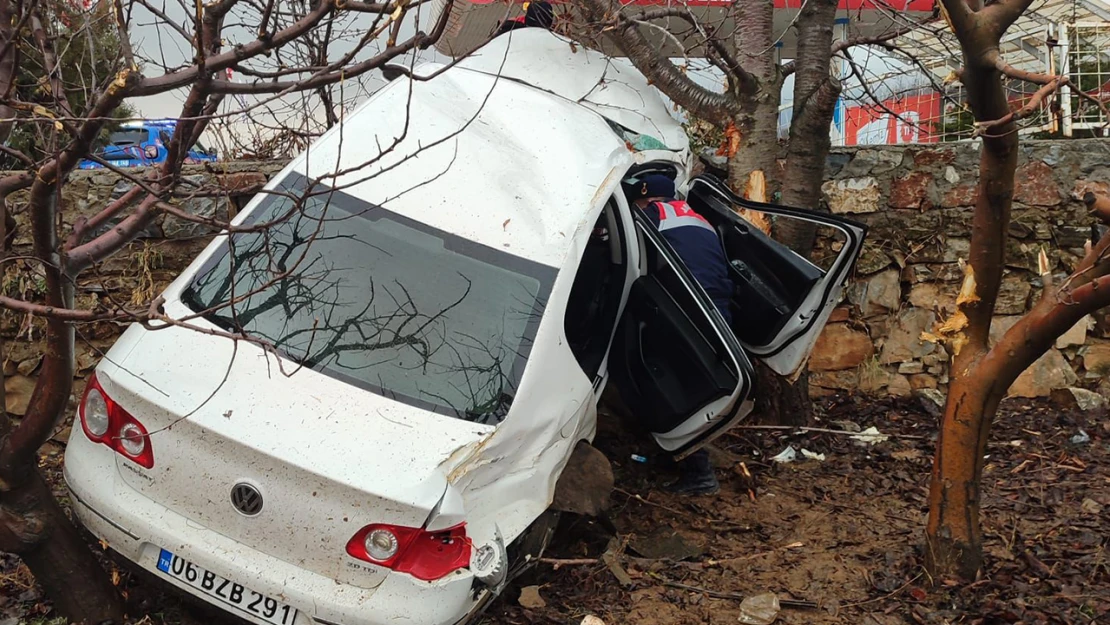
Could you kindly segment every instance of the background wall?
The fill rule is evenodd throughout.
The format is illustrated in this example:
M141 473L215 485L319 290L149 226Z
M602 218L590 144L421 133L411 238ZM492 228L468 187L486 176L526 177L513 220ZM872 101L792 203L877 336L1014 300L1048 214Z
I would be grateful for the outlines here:
M947 357L943 347L919 340L922 333L954 311L954 301L962 276L959 260L967 258L978 161L978 143L954 143L917 147L837 148L830 156L824 190L830 211L867 223L871 229L852 284L817 346L811 361L813 394L858 389L903 395L920 388L943 388L947 382ZM1079 200L1087 190L1110 193L1110 140L1028 141L1021 146L1012 222L1007 245L1006 271L991 333L1000 337L1032 304L1042 288L1037 272L1037 254L1043 245L1057 274L1066 275L1078 261L1096 223ZM1110 393L1110 314L1083 320L1013 385L1011 396L1046 396L1055 388L1102 385L1104 393Z

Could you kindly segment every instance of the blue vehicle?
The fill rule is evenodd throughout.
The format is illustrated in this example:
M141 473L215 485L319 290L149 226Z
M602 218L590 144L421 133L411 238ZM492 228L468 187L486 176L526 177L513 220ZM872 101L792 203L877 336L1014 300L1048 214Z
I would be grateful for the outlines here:
M127 124L110 134L107 144L96 152L96 156L116 167L137 167L158 164L166 160L168 153L168 144L176 129L177 120L149 120ZM218 158L215 150L206 148L198 142L188 152L184 163L215 162ZM92 169L103 168L102 164L85 158L78 167L82 169Z

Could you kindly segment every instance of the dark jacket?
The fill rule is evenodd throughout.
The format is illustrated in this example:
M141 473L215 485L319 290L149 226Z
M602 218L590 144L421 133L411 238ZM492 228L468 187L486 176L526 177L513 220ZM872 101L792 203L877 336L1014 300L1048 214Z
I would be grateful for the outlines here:
M716 305L726 320L731 322L729 303L734 291L734 285L728 273L728 262L716 231L703 217L694 211L683 200L670 200L666 202L654 202L644 209L644 214L658 229Z

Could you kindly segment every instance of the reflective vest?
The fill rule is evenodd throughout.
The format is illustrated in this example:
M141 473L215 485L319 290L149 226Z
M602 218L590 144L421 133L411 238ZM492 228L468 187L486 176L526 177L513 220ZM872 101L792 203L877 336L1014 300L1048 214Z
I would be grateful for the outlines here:
M709 230L716 236L716 231L704 217L692 210L686 202L681 200L672 200L668 202L655 202L654 205L658 211L659 222L658 229L661 233L674 228L686 226L692 226Z
M686 202L681 200L671 200L664 202L656 202L644 208L645 216L653 222L658 218L657 228L700 284L717 305L726 320L730 319L729 302L733 294L734 287L729 275L728 262L716 229L702 216L690 208Z

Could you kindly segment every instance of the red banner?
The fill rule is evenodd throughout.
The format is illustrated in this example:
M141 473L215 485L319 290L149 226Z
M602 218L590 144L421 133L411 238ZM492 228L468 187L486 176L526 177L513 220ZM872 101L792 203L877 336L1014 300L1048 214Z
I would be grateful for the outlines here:
M882 106L872 104L847 107L844 116L845 145L891 144L910 143L932 143L938 141L937 126L942 120L942 95L935 93L905 96L885 101Z

